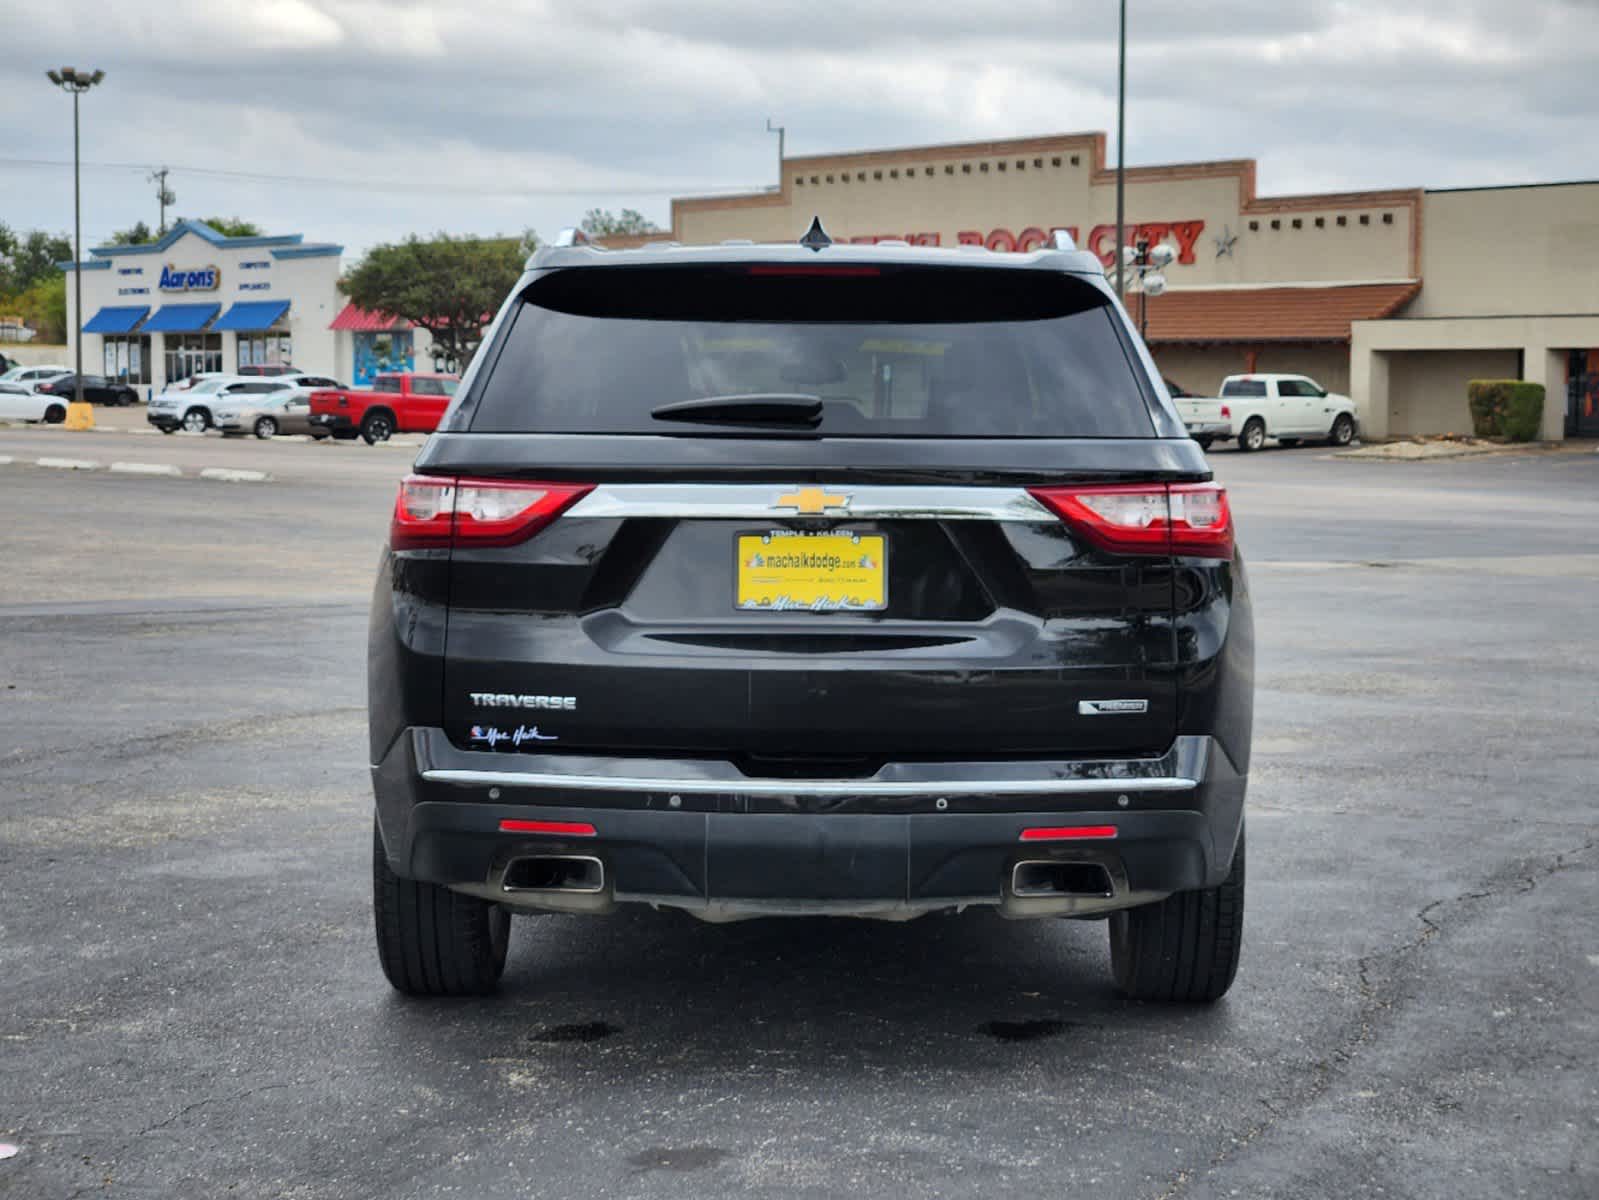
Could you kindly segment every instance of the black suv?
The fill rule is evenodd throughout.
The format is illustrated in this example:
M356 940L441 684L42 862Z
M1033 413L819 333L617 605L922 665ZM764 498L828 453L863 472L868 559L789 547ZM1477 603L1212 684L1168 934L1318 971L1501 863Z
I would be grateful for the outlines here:
M1107 918L1115 980L1134 998L1213 1001L1230 987L1239 954L1244 892L1243 806L1251 738L1253 653L1250 600L1225 495L1158 387L1156 369L1091 255L1062 246L1030 253L832 244L817 225L799 244L605 249L562 243L536 253L399 494L371 611L369 688L377 941L384 973L404 993L488 992L503 972L511 912L603 913L624 902L679 908L712 921L771 915L908 916L983 906L1010 917Z

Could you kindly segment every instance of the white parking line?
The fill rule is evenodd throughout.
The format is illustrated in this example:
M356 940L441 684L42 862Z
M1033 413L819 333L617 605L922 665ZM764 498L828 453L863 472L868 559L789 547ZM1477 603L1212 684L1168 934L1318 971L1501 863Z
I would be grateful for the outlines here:
M178 466L171 464L165 464L130 462L113 462L110 466L110 471L115 472L144 475L154 475L176 477L181 477L182 471Z
M269 481L272 477L267 473L259 471L222 468L204 468L199 473L199 477L203 479L230 482L262 482Z
M36 460L36 465L40 467L70 470L94 470L99 469L100 465L99 461L56 457L41 457Z
M10 465L16 461L13 456L0 456L0 465Z

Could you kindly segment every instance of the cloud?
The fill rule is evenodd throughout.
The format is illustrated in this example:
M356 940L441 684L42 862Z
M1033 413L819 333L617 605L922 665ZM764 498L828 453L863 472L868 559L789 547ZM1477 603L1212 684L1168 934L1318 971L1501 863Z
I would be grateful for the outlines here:
M343 242L352 250L413 231L552 232L593 206L634 207L664 223L671 194L762 186L776 181L768 115L787 127L790 154L1114 127L1116 29L1114 9L1100 0L1018 0L931 5L922 0L764 0L617 0L577 5L556 0L260 0L250 5L198 0L9 0L26 10L0 63L0 145L11 159L64 159L70 152L70 105L44 83L43 70L64 62L106 69L106 83L83 100L85 160L133 165L85 172L85 240L157 215L147 169L170 163L180 213L241 214L277 230ZM1588 174L1599 151L1599 89L1590 59L1599 38L1599 7L1586 0L1415 0L1399 9L1386 0L1136 0L1129 15L1129 162L1258 157L1263 191L1536 181ZM70 224L70 171L0 162L0 221L61 230Z

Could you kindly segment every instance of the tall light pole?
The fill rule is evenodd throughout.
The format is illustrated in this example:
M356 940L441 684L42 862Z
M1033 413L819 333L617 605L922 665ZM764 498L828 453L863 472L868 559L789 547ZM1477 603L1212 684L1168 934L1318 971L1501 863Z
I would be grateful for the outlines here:
M1119 11L1117 130L1116 217L1116 290L1119 299L1124 295L1123 249L1125 236L1124 229L1125 116L1126 71L1126 0L1120 0Z
M778 191L782 190L785 134L785 127L773 124L771 118L767 118L766 125L767 132L775 132L778 136Z
M69 407L65 427L69 429L92 429L94 424L92 407L84 401L82 361L82 283L81 208L79 138L79 97L104 79L104 71L81 71L71 66L46 72L50 81L73 96L74 165L74 292L75 396Z

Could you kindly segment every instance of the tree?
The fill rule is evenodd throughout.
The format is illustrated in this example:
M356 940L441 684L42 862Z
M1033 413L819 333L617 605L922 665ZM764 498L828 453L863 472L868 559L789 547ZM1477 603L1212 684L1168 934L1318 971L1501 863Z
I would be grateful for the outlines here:
M483 327L521 275L524 256L517 238L480 239L439 234L425 242L414 234L401 243L374 246L342 283L344 291L361 309L394 315L428 331L443 356L465 365L481 340Z
M41 282L60 275L57 264L72 259L71 242L63 236L49 234L41 230L33 230L21 236L0 223L0 296L9 296L26 291Z
M256 237L262 234L261 228L254 223L237 217L211 217L203 219L202 223L207 225L226 237ZM128 229L115 232L110 239L110 245L138 245L149 244L159 240L160 233L152 230L144 221L138 221ZM178 218L192 220L196 218Z
M26 290L5 300L6 306L20 316L24 322L35 329L41 344L65 344L67 327L66 278L64 273L57 271L53 275L38 280Z
M109 244L115 246L138 245L148 244L157 240L157 236L144 221L139 221L128 229L114 232L111 236Z
M262 229L255 223L236 217L212 217L204 219L203 223L209 226L226 237L255 237L262 236Z
M596 238L614 235L633 235L663 232L636 210L623 208L619 214L596 208L588 211L581 222L581 230L591 238Z

